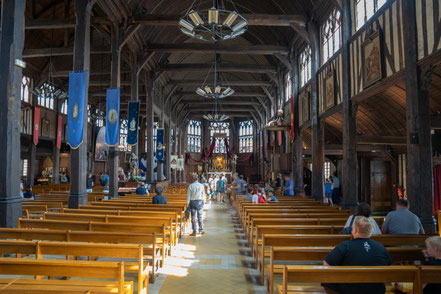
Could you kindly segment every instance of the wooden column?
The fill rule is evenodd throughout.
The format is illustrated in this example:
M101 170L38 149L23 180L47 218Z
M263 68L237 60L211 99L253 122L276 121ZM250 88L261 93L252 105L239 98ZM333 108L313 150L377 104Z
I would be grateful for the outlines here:
M110 88L120 88L120 55L121 53L119 47L119 29L116 23L112 25L111 40L111 75ZM118 183L119 151L118 147L109 147L109 155L108 159L109 167L109 198L118 198Z
M311 42L312 59L311 62L311 107L312 141L312 160L313 164L312 177L312 182L311 195L315 200L322 201L324 195L323 190L324 176L323 178L324 158L324 127L319 117L319 102L317 73L320 62L320 49L319 26L315 21L310 21L307 26L308 32Z
M169 123L168 123L165 131L166 137L166 142L165 140L166 148L166 154L165 158L164 165L167 181L171 182L171 176L170 159L172 152L172 146L171 141L172 143L171 132L171 122L169 119Z
M163 88L164 87L160 86L160 92L159 90L160 100L160 107L161 111L160 116L159 127L160 129L164 129L164 135L163 133L164 138L163 139L165 144L166 134L165 135L164 109L164 105ZM163 177L164 169L164 160L166 155L164 152L163 157L163 161L161 162L157 161L157 182L158 182L162 181ZM156 148L156 146L153 147Z
M154 151L153 140L153 124L154 120L153 101L153 89L154 73L150 72L146 77L146 89L147 93L146 102L146 121L147 137L146 168L146 180L151 183L154 182L154 174L153 170L154 160L153 155Z
M186 134L187 129L184 125L182 128L181 126L180 149L180 158L184 159L184 163L185 161L185 156L187 145L186 147L187 137L187 132ZM184 168L181 172L180 170L180 182L184 183L186 182L185 175L185 162L184 164Z
M139 74L140 72L138 68L138 59L133 57L133 61L131 67L131 79L132 77L131 84L131 100L139 100ZM134 146L132 146L132 152L136 154L138 158L140 155L139 148L139 141L141 137L139 131L140 129L138 125L138 143ZM138 123L139 125L140 120L138 118Z
M343 160L341 180L341 204L343 208L350 209L356 207L358 201L357 197L358 193L358 165L356 145L356 121L357 105L352 103L351 99L350 78L351 80L350 69L350 61L349 40L351 36L351 30L352 24L351 19L350 0L343 0L342 23L342 71L344 84L342 82L343 92Z
M430 102L428 89L431 79L430 75L432 69L428 68L421 69L417 64L418 58L418 45L417 34L415 1L402 1L402 13L404 21L403 24L403 35L406 46L405 55L406 108L407 130L407 152L408 156L407 171L407 193L410 204L410 208L415 214L419 216L427 233L434 233L435 229L433 215L433 191L432 182L433 178L432 167L431 132L430 121Z
M81 0L74 0L76 20L73 65L73 71L85 71L88 73L85 99L85 105L88 105L89 62L90 48L90 14L95 1ZM86 191L87 163L88 158L87 157L87 134L88 118L87 107L84 108L84 125L83 142L78 149L71 149L71 164L70 191L68 208L78 208L79 205L84 205L88 203L88 195Z
M21 105L20 94L22 74L22 69L14 65L15 59L22 59L22 54L24 39L24 23L26 0L17 0L15 1L3 1L1 12L0 55L0 102L2 106L0 110L1 125L0 130L0 212L0 227L16 227L18 218L22 216L22 202L19 191L20 171L20 129L20 109Z
M60 115L60 112L62 103L60 103L59 99L56 99L55 104L56 109L55 132L55 139L53 143L53 154L52 158L53 164L53 175L52 182L53 184L57 184L59 183L59 179L60 159L60 149L57 148L58 127L58 115Z
M36 156L37 146L34 144L32 139L32 137L30 141L29 152L28 173L27 178L27 185L34 185L35 179L35 174Z
M303 153L302 134L300 128L300 122L299 118L300 113L299 102L299 72L298 55L293 49L291 58L292 78L292 90L294 101L294 139L292 151L292 177L294 184L294 191L295 195L303 195L304 191L303 164Z

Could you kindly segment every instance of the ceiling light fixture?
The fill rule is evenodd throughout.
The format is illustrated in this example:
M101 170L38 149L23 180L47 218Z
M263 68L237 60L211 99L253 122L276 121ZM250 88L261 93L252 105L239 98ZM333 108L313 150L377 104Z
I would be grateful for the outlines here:
M184 34L190 37L206 41L216 42L224 40L233 39L241 35L246 31L248 24L247 20L240 14L236 11L227 10L222 0L218 1L213 0L212 7L207 10L203 10L199 11L194 8L195 6L196 0L194 0L192 4L187 11L187 12L179 21L178 26ZM234 4L231 0L234 9L236 9ZM201 3L198 4L198 9Z

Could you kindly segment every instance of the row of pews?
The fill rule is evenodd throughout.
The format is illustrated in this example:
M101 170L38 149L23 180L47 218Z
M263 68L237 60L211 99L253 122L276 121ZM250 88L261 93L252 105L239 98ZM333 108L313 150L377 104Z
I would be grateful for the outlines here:
M238 220L243 230L255 261L255 265L260 271L262 285L266 284L268 293L317 293L326 293L325 289L319 285L323 283L378 283L407 282L413 284L413 293L422 293L422 284L440 282L441 267L417 266L409 264L422 264L424 257L421 252L425 246L425 240L429 235L375 235L371 238L385 245L389 252L394 266L382 267L349 267L345 266L333 267L322 266L322 262L325 257L335 246L344 241L352 238L352 236L339 234L352 212L336 206L328 206L310 199L298 197L279 197L279 202L264 204L253 204L248 201L243 201L241 195L236 198L236 209ZM380 228L384 218L375 218ZM387 287L388 291L392 291L391 287ZM317 286L304 284L318 284Z
M186 193L179 193L187 187L183 185L167 187L168 205L152 205L152 196L140 196L129 194L120 198L105 200L103 191L97 190L89 194L89 203L76 209L67 209L67 196L66 187L52 186L51 190L36 193L36 200L23 201L23 217L18 220L18 228L0 228L0 292L10 293L148 293L148 285L155 282L159 270L163 267L182 234L185 228L184 212L186 208Z

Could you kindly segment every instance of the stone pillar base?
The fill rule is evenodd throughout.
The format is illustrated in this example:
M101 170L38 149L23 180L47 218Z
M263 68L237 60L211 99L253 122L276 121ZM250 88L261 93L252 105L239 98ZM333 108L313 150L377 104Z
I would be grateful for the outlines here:
M0 227L17 228L18 218L22 217L22 200L19 196L18 198L0 198Z
M72 208L76 209L79 208L79 205L87 205L88 203L88 194L86 193L84 194L70 194L68 200L68 208Z

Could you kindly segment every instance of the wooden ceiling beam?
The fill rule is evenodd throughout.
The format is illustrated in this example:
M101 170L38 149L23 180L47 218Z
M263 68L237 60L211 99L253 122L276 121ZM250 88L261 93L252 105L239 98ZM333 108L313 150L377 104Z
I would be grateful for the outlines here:
M243 72L252 73L266 73L270 72L277 73L277 68L272 66L260 65L245 64L241 64L229 65L220 64L216 66L218 72L232 72L245 73ZM168 64L160 67L160 71L177 72L206 72L211 69L211 64Z
M148 51L162 52L173 53L185 53L202 54L213 53L216 49L216 53L221 54L237 54L260 55L272 55L276 54L284 56L288 55L289 51L288 47L284 46L264 45L249 45L223 44L195 43L182 43L180 44L149 44L145 50Z
M57 29L75 29L76 19L30 19L25 21L25 30L36 30ZM91 17L91 24L105 24L110 25L111 21L106 17Z
M228 80L227 82L229 86L254 86L258 87L263 86L271 86L271 84L269 81L249 80ZM202 78L201 80L170 80L169 83L172 84L176 84L184 86L200 86L204 82ZM207 81L209 83L213 81Z
M370 145L405 145L407 144L406 137L404 136L357 136L357 144Z
M241 14L248 22L248 26L277 26L288 27L292 25L290 24L296 23L300 25L305 25L308 19L305 15L287 15L265 14ZM177 26L178 22L182 15L155 15L151 14L149 15L139 16L129 19L129 22L134 23L139 23L144 25L153 26Z
M73 47L63 47L59 48L44 48L28 49L24 49L23 52L23 58L33 58L61 56L73 55L73 51L74 51ZM111 52L110 48L107 46L100 46L98 47L96 46L91 48L90 53L93 54L110 54Z
M243 106L258 106L262 105L259 102L250 100L245 101L241 99L239 100L222 100L220 103L222 108L226 106L234 105ZM205 99L207 100L182 100L181 102L186 103L184 104L203 105L213 105L214 103L213 101L209 100Z

